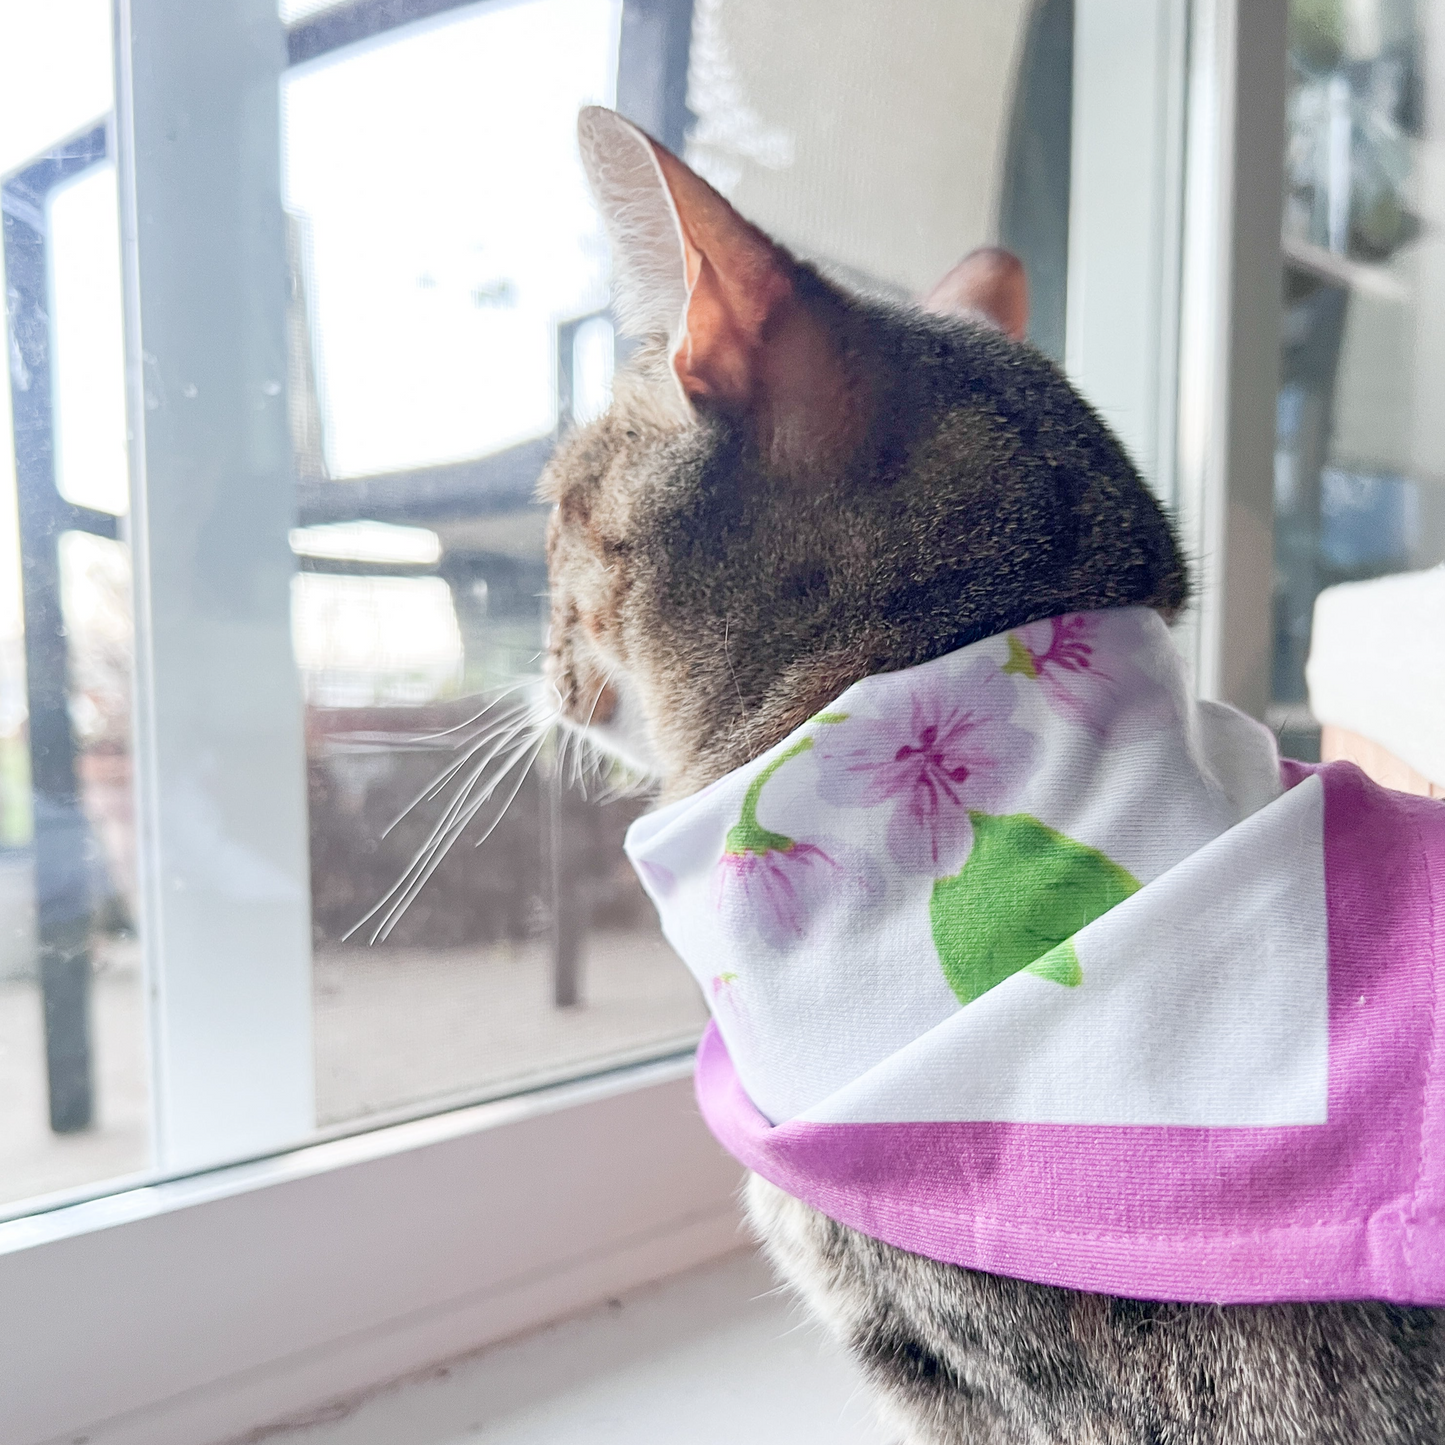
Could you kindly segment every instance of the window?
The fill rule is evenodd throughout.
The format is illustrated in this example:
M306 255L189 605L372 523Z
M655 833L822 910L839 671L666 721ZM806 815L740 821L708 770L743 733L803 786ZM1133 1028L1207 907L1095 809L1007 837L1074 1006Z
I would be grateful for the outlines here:
M136 462L146 480L146 503L130 518L121 270L109 12L81 7L97 81L34 133L50 71L75 64L78 40L60 15L49 30L5 13L15 44L49 60L17 78L7 177L6 248L14 334L15 462L27 592L7 626L4 875L15 919L0 1010L24 1128L0 1130L0 1202L249 1156L324 1133L691 1048L704 1008L666 948L619 851L622 831L641 805L618 776L599 774L540 733L545 515L531 491L555 437L579 410L605 407L613 356L606 247L574 152L577 109L618 100L619 67L652 67L653 110L687 55L660 52L666 8L642 7L624 55L621 0L529 0L516 5L286 7L247 60L279 99L272 144L206 229L193 198L166 194L162 157L136 151L137 185L175 262L140 277L132 331L175 342L171 357L142 341ZM130 733L136 699L129 542L144 561L139 758ZM207 184L229 160L224 129L250 123L218 110ZM268 275L291 299L270 318L253 314ZM213 458L227 430L243 456L219 475ZM203 343L208 327L235 333L241 353ZM259 421L237 418L239 394L252 395Z
M1445 301L1445 179L1440 168L1445 80L1445 10L1433 0L1324 5L1293 2L1290 13L1283 247L1285 283L1274 481L1274 583L1273 715L1298 748L1319 749L1318 725L1307 709L1306 677L1316 596L1326 587L1445 562L1445 426L1437 398L1445 394L1445 365L1437 335Z
M746 4L552 0L401 7L364 2L257 14L238 53L226 55L203 24L157 46L192 69L135 90L118 120L105 85L18 157L5 184L24 576L56 575L23 609L30 670L19 668L20 608L11 624L6 863L20 921L4 1001L29 1129L9 1134L25 1157L0 1169L0 1198L23 1201L252 1157L334 1133L690 1049L705 1013L620 854L624 827L645 803L626 779L541 732L545 513L531 493L558 431L605 406L614 359L606 245L575 156L575 113L585 102L623 103L787 242L861 284L910 295L1001 229L1029 255L1037 277L1033 329L1123 427L1166 497L1173 486L1158 364L1177 209L1183 11L1163 6L1142 30L1143 110L1159 137L1145 186L1097 172L1070 196L1071 150L1092 155L1138 118L1110 99L1106 73L1124 62L1115 32L1058 4L935 9L913 30L863 7L831 29L808 7L766 20ZM1106 339L1118 321L1067 281L1108 259L1149 276L1130 323L1149 351L1129 374ZM820 112L798 81L799 58L837 78L835 108ZM111 52L107 14L83 10L102 75ZM60 23L32 44L66 65L74 36ZM248 85L275 91L277 112L263 123L246 110ZM167 105L203 114L177 143Z

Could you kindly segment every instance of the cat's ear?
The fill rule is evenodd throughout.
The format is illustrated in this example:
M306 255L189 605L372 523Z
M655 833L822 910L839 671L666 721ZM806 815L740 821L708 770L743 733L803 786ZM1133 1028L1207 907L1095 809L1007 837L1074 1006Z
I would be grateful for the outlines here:
M1017 341L1025 338L1028 322L1028 290L1025 270L1018 258L1003 248L988 246L975 249L952 268L923 300L924 309L942 314L965 315L984 319Z
M774 367L765 347L765 332L772 332L771 346L784 329L775 324L794 299L793 262L682 161L612 111L590 106L579 116L579 141L583 162L613 244L621 322L627 330L667 335L673 368L686 395L693 400L708 399L740 409L756 405Z
M649 137L614 112L594 105L579 112L578 137L582 163L612 244L614 267L614 304L620 324L630 335L660 334L673 338L684 320L688 294L687 263L679 219Z

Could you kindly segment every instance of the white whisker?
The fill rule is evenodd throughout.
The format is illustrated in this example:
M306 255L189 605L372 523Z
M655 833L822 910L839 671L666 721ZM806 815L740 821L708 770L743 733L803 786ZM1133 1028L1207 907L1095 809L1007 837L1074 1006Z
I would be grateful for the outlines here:
M583 766L597 751L586 731L591 725L601 698L608 688L615 673L615 669L609 669L599 685L586 719L580 729L568 730L564 736L564 746L559 751L559 778L562 773L560 762L567 745L571 746L572 764L567 786L576 786L587 796L582 771Z
M481 748L497 738L502 739L492 756L527 726L528 719L525 715L519 718L511 717L495 721L466 743L466 749L457 760L444 769L410 800L398 815L382 830L381 837L386 838L394 829L420 802L437 797L459 772L463 770Z
M479 794L466 800L442 835L424 856L418 855L402 881L400 894L395 899L370 940L374 943L387 938L407 909L479 811L483 808L501 782L525 756L527 762L501 808L478 842L484 841L499 824L517 795L544 740L537 736L510 757L504 767Z
M495 818L473 845L473 847L480 847L489 837L505 816L507 811L525 782L540 752L543 739L538 739L533 745L533 749L505 802Z
M456 754L383 830L385 838L422 803L441 801L440 810L395 882L345 934L346 939L365 929L372 944L386 940L463 834L481 819L481 830L473 845L480 848L504 821L550 740L555 748L553 767L558 786L577 786L590 801L600 782L604 799L633 795L646 780L634 779L586 734L613 676L610 670L599 686L582 728L560 727L561 705L554 686L546 688L547 698L514 699L517 692L540 682L533 676L503 690L463 723L417 739L427 743L459 735Z
M498 719L459 746L465 749L458 758L441 773L428 788L432 796L438 795L452 778L465 767L481 748L498 739L502 739L502 746L535 723L535 715L529 711L518 711Z
M348 938L384 911L385 917L371 941L376 942L387 934L478 810L485 804L508 774L529 751L540 747L548 733L548 720L538 717L536 729L519 745L515 743L516 733L491 750L472 770L460 786L398 880L343 936ZM501 767L479 792L474 791L486 770L510 741L511 748ZM508 800L508 807L515 796L515 790Z
M526 677L511 685L500 690L494 698L478 712L462 722L433 734L420 735L416 741L435 741L459 731L478 721L501 702L517 691L534 683L536 678Z
M741 711L745 711L745 706L735 670L731 661L729 639L729 631L730 621L725 615L724 636L723 641L725 660L736 691Z

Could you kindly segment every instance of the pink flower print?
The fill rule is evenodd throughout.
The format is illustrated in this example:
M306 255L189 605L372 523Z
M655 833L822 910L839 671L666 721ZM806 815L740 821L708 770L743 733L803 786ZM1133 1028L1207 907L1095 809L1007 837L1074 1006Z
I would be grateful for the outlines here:
M656 894L664 898L668 897L676 887L676 877L672 870L665 865L651 860L639 860L638 866L645 880Z
M711 983L710 1009L730 1051L734 1051L735 1057L749 1053L751 1036L750 1003L746 985L735 972L724 972L713 976Z
M740 821L729 830L714 877L714 903L726 928L737 937L759 936L770 948L782 949L801 941L807 934L809 921L815 909L826 904L842 869L832 856L814 844L798 841L761 825L756 814L763 787L782 765L814 745L811 737L802 738L762 769L752 781L743 800Z
M996 812L1026 772L1036 747L1032 735L1007 721L1016 701L1014 688L992 660L980 659L955 681L933 674L927 689L915 687L907 717L867 718L855 714L846 726L831 729L818 740L822 796L832 804L849 807L893 806L887 837L891 857L906 870L943 876L959 869L972 847L971 811Z
M1010 656L1002 671L1037 681L1055 709L1098 734L1103 732L1119 691L1118 678L1102 667L1095 653L1099 623L1098 616L1074 613L1029 624L1007 635Z
M788 848L771 847L761 851L724 852L715 875L714 898L723 925L736 936L758 935L769 948L780 950L796 945L807 936L809 922L815 911L825 906L843 871L831 856L815 845L788 840Z

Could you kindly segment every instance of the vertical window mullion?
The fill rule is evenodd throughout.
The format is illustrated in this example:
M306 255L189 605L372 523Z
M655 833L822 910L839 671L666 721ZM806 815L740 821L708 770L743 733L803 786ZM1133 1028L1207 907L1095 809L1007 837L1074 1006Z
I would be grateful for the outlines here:
M1272 645L1272 505L1281 285L1280 229L1286 72L1285 5L1229 0L1194 0L1191 16L1185 219L1181 290L1178 466L1180 482L1177 502L1187 549L1194 561L1197 598L1190 624L1198 690L1262 718L1270 696Z
M137 618L137 774L158 1166L168 1172L241 1157L297 1141L313 1128L309 896L302 710L291 645L289 527L294 523L295 485L286 407L286 244L279 186L278 78L286 62L285 38L273 1L117 0L117 90Z
M1070 376L1114 429L1140 470L1166 503L1174 502L1173 419L1181 182L1187 7L1184 0L1077 0L1074 11L1074 57L1065 365Z

